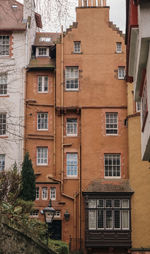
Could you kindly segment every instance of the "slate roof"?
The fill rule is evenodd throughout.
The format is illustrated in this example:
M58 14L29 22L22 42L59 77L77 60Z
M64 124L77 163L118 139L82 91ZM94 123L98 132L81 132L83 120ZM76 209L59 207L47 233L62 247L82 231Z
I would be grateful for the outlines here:
M37 32L36 34L35 43L34 41L34 46L51 46L55 45L60 36L60 33L51 33L41 32ZM45 38L49 39L49 41L45 41L41 39Z
M113 180L106 180L99 179L95 180L88 185L84 192L86 193L90 193L92 192L97 193L95 192L111 193L115 192L122 193L133 193L133 191L130 186L129 183L129 181L125 179Z
M0 0L0 31L22 31L26 30L26 21L23 21L23 8L24 6L20 3L14 0ZM37 26L37 27L41 28L42 26L41 17L39 14L35 13L35 18Z
M29 68L55 68L55 59L51 59L50 57L39 57L31 59L29 64L28 67Z

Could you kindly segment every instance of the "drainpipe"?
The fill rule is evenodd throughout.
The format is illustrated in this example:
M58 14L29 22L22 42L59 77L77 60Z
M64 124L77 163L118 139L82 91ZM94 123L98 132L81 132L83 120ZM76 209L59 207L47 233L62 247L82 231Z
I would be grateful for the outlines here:
M81 112L80 115L80 177L79 192L79 219L80 217L79 222L79 231L80 245L80 249L81 251L82 243L82 227L81 229L82 221L82 150L81 139L82 135L81 122Z
M54 150L53 161L54 159L53 164L53 171L55 177L56 175L56 115L55 117L56 111L56 70L55 68L54 79Z
M62 47L64 47L63 43L64 45L63 32L63 26L61 26L61 78L60 76L61 80L60 79L61 83L61 108L63 112L64 100L64 94L62 93L64 93L63 89L64 91L63 84L63 73L64 57L64 48ZM64 135L63 131L64 128L63 124L64 126L64 118L63 113L62 111L61 120L62 133L61 142L61 184L62 182L61 187L61 191L63 194L64 185L64 181L63 183L64 179L64 150L63 145L64 141L63 136Z

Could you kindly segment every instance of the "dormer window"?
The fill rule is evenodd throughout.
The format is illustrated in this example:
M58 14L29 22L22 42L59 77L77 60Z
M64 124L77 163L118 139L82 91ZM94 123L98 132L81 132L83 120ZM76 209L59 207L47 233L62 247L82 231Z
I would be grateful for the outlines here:
M51 38L49 37L42 37L38 40L41 42L51 42Z
M38 47L36 52L36 56L49 56L49 48L47 47Z

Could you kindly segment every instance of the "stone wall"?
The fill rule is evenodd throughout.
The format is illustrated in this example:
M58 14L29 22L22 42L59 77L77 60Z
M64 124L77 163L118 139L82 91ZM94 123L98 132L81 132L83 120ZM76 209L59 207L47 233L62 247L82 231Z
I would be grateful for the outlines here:
M31 236L30 235L13 228L9 226L6 220L2 216L0 219L0 254L56 254L56 253L49 249L46 246L39 242Z

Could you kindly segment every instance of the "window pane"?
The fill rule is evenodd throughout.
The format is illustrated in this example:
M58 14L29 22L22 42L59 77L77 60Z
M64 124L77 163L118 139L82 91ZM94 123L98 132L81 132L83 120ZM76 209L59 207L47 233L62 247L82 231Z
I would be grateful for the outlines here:
M122 208L129 208L129 200L128 199L124 199L123 201L122 199Z
M89 200L88 203L88 207L91 208L96 208L96 200Z
M37 150L37 165L47 165L48 163L48 148L44 147L38 147Z
M38 92L45 93L49 92L48 91L48 76L38 76Z
M78 67L66 67L65 71L65 75L66 89L69 90L78 90L78 86L79 72Z
M112 211L110 210L106 210L106 227L107 229L111 229L112 227Z
M38 113L38 120L37 118L38 122L37 124L38 130L43 130L41 129L46 130L48 129L48 113Z
M112 200L106 200L106 207L109 208L110 207L111 209L112 205Z
M66 129L66 135L75 136L77 135L77 119L69 118L67 118Z
M6 113L1 113L0 116L0 135L6 135Z
M122 43L121 42L117 42L116 45L116 51L117 53L121 53L122 51Z
M10 48L9 43L9 36L5 35L0 35L0 55L2 56L6 56L4 55L8 56L9 54L9 46Z
M89 210L88 213L88 217L89 229L92 229L90 230L95 229L96 229L96 210Z
M5 168L5 154L0 154L0 171L3 171Z
M74 44L74 53L80 53L80 42L79 41L75 41Z
M116 228L120 228L120 211L117 210L117 212L115 209L114 214L114 227Z
M97 207L104 207L104 200L100 199L98 200L97 201Z
M39 198L39 187L36 187L36 200L40 199Z
M106 154L104 155L105 163L105 176L108 177L108 176L111 177L120 177L120 155L118 154Z
M122 229L129 229L129 211L127 210L122 210Z
M106 134L117 134L118 132L118 113L106 113Z
M114 200L114 207L119 208L120 206L120 200Z
M77 176L78 166L78 158L77 153L67 153L67 176Z
M48 197L48 192L47 187L43 187L42 190L42 199L47 199Z
M56 188L55 187L51 187L50 190L50 198L51 200L55 200L56 198Z
M104 223L103 212L104 214L103 210L98 210L98 227L97 225L98 229L103 228L104 228Z

